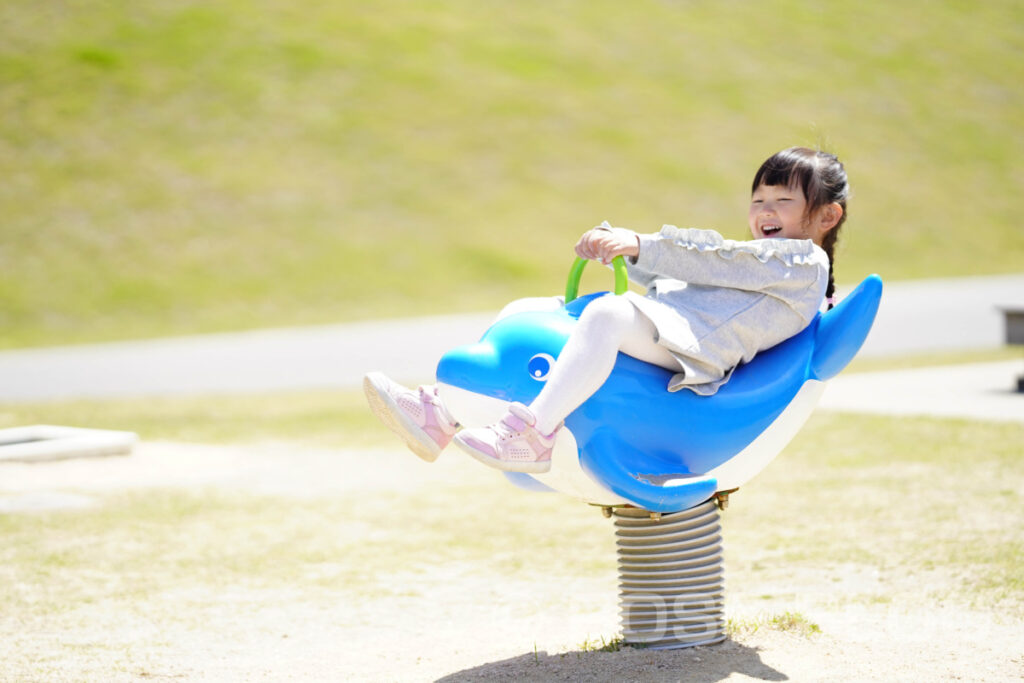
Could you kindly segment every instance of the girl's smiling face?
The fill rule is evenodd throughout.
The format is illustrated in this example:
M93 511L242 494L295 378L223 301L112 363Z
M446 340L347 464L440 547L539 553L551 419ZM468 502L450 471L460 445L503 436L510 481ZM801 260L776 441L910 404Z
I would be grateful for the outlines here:
M815 239L806 212L807 202L803 192L799 187L789 187L781 185L766 185L762 184L753 192L747 221L754 239L775 238L800 239Z
M809 239L819 246L822 246L825 235L839 222L844 212L843 206L835 202L821 207L810 216L806 215L807 209L807 201L803 191L798 187L762 184L753 192L748 217L748 223L754 239L776 238L795 239Z

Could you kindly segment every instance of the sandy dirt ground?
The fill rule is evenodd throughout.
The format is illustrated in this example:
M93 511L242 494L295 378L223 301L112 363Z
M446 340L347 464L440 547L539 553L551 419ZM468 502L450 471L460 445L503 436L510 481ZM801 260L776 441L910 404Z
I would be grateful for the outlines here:
M60 680L50 675L32 678L30 662L44 661L57 643L80 643L82 655L65 680L532 681L1024 681L1024 625L992 613L934 604L829 606L820 595L877 579L860 571L826 583L816 577L793 575L793 582L806 586L805 598L785 603L821 627L811 634L766 628L737 632L721 645L671 651L626 648L610 652L595 650L596 639L618 630L618 607L614 575L557 582L526 576L500 582L470 566L448 563L407 578L415 589L347 599L344 603L309 599L300 586L273 596L243 588L215 596L186 591L161 598L187 611L192 604L204 604L201 624L182 617L166 625L121 608L88 610L88 620L59 633L32 630L40 625L27 624L17 652L0 653L0 680ZM142 442L131 456L32 464L5 464L0 472L0 514L31 514L38 509L99 505L107 492L154 487L216 487L303 498L382 490L413 490L456 480L470 482L493 474L450 458L429 466L400 451L373 454L378 466L355 477L337 471L344 460L333 451L302 451L303 467L282 456L280 447L237 448ZM774 587L729 585L727 565L726 615L751 620L764 608L759 595ZM117 648L133 653L114 671L106 668ZM595 524L606 521L595 510Z

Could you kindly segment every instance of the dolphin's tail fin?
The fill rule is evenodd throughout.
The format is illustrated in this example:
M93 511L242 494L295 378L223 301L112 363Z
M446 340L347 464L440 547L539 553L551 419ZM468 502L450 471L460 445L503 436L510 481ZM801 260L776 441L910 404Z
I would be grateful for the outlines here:
M821 316L815 335L815 346L811 360L810 371L813 379L826 380L835 376L852 360L863 344L872 326L879 306L882 290L882 279L877 275L870 275L848 296L834 308Z

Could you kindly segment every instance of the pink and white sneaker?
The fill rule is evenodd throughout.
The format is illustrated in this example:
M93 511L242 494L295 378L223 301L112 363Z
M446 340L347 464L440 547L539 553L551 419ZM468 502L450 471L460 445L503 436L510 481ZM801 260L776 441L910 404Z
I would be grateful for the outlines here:
M387 427L401 437L412 451L427 462L434 462L450 441L459 427L441 401L434 386L421 386L416 390L409 389L393 381L382 373L372 372L364 376L363 388L372 411Z
M542 473L550 470L552 450L560 425L549 435L542 434L535 427L537 419L528 407L520 403L512 403L501 421L491 426L464 430L454 437L455 444L480 462L501 470L530 473Z

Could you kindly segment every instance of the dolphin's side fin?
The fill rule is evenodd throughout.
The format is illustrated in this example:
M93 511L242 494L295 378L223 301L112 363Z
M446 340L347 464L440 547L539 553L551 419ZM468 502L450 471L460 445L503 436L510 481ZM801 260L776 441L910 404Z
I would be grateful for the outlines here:
M655 512L675 512L689 509L711 498L717 492L717 481L715 477L682 473L657 472L659 462L635 451L618 439L606 437L592 443L580 456L580 464L591 476L618 495L645 509Z
M821 315L815 334L815 347L811 358L810 373L812 378L824 381L835 376L852 360L863 344L872 326L879 306L882 290L882 279L877 275L870 275L848 296L833 309Z

